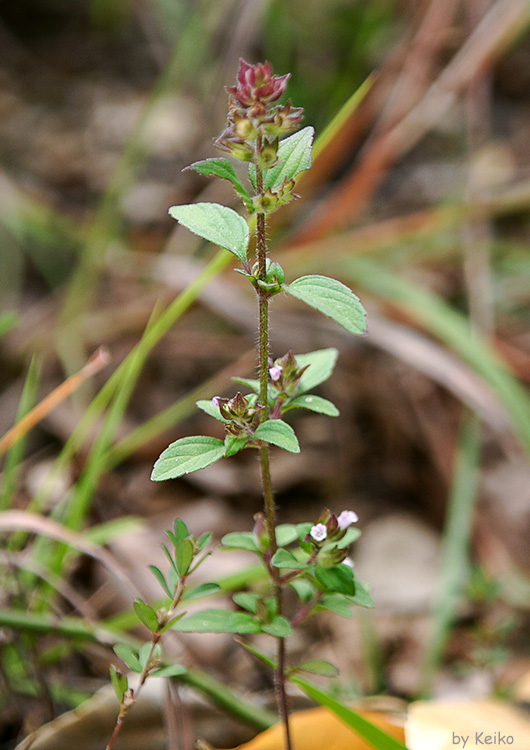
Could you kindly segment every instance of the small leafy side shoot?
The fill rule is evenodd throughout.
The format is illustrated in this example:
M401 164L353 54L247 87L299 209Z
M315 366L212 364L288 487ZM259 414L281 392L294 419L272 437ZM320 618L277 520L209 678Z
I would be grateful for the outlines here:
M279 714L284 725L286 750L291 748L286 690L286 681L302 671L329 677L338 673L334 666L318 659L288 666L285 642L295 626L324 609L348 617L353 605L374 606L367 592L356 579L348 550L359 535L356 512L347 509L337 515L326 508L318 519L297 525L277 524L269 457L270 445L295 454L301 449L289 417L303 409L334 418L339 414L333 402L310 392L331 376L337 357L337 350L330 348L296 355L293 349L275 359L269 352L269 300L283 292L325 314L352 334L366 333L365 312L357 296L340 281L320 275L308 275L287 282L282 265L269 257L266 233L267 216L299 197L295 191L298 175L312 166L313 128L299 129L304 113L289 102L281 103L290 75L274 76L269 63L250 65L241 59L236 84L226 89L229 95L227 127L213 143L225 156L194 162L189 168L207 177L214 176L231 182L252 222L230 208L213 203L172 206L170 215L199 237L230 252L238 261L237 271L246 278L255 290L258 306L258 378L234 378L241 390L231 397L218 396L197 402L199 408L224 425L225 440L207 436L184 437L171 444L159 457L151 474L154 481L178 478L251 448L259 453L264 504L252 532L231 532L222 539L223 548L248 550L261 560L271 581L269 592L236 591L231 609L208 609L185 616L173 612L180 600L185 598L184 585L188 575L200 564L204 542L194 539L180 520L168 534L173 550L164 549L170 564L167 578L158 568L151 568L171 602L169 609L156 611L140 599L133 605L139 619L152 634L151 643L136 653L123 643L115 651L144 681L147 675L164 673L157 641L168 626L180 632L224 632L240 635L267 633L277 641L276 661L263 657L249 644L244 645L274 669ZM114 668L110 676L124 714L133 696L124 677ZM299 606L287 617L282 598L287 587L295 592ZM246 185L226 157L248 163L248 181ZM249 257L250 227L255 227L255 257ZM212 584L204 584L210 594Z

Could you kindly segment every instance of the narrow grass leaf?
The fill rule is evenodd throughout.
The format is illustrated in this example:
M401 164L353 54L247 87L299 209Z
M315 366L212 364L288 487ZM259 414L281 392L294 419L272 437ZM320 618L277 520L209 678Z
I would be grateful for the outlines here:
M150 672L150 676L163 677L175 677L184 675L187 671L186 668L181 665L174 664L169 666L158 669Z
M477 492L479 472L481 433L480 426L476 417L469 414L464 419L458 444L456 460L444 531L440 579L440 586L433 608L433 620L430 638L425 653L420 675L420 682L422 689L428 692L438 671L452 624L459 608L462 590L469 578L470 568L469 550Z
M340 702L329 693L320 689L298 676L291 676L290 681L296 684L311 698L321 705L329 709L339 718L355 731L376 750L408 750L405 746L386 732L373 724L358 713Z
M242 217L230 208L213 203L198 203L196 204L174 206L169 209L169 214L191 231L201 237L229 251L246 264L247 252L250 234L248 223Z
M339 673L338 668L330 662L323 660L309 660L304 662L296 667L296 671L301 671L328 677L336 677Z
M297 279L290 284L282 286L286 292L334 320L352 334L366 334L366 314L357 296L346 286L335 279L319 275L308 275Z
M206 436L192 436L177 440L168 447L161 455L155 464L151 476L152 481L161 481L173 478L177 478L183 475L197 471L206 467L223 457L225 452L224 442L218 439Z

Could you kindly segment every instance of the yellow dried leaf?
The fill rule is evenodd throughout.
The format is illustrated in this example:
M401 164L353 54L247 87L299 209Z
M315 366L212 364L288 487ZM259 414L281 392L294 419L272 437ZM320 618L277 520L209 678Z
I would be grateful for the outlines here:
M514 750L528 750L530 746L530 718L528 714L506 702L490 700L438 702L418 702L411 704L405 729L407 747L411 750L474 750L488 746L510 747Z
M290 717L290 722L292 741L293 746L301 750L373 750L373 746L364 741L361 737L328 710L323 708L316 708L293 713ZM281 724L277 724L256 736L253 740L240 746L235 750L284 750L284 741L283 728ZM395 723L391 723L390 718L379 712L356 710L359 714L400 741L404 743L404 729Z

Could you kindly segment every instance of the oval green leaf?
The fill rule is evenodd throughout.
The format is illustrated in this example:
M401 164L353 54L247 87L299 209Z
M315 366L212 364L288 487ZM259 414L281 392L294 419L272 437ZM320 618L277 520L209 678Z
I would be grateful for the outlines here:
M284 285L283 289L291 295L336 321L348 331L354 334L366 334L365 312L357 296L346 286L335 279L319 275L308 275L297 279L288 285Z
M133 671L139 673L143 670L141 665L137 655L130 646L124 643L118 643L113 648L114 651L119 658Z
M187 170L193 170L205 176L216 176L230 181L233 185L235 189L242 197L248 209L252 211L252 200L250 195L241 182L231 162L223 158L211 158L196 162L185 168Z
M308 366L302 375L299 384L298 393L301 394L314 388L327 380L331 375L335 367L338 356L338 350L334 348L328 348L307 353L295 355L299 367L304 367Z
M137 599L133 604L134 610L140 620L151 632L155 633L158 628L158 620L157 615L153 608L151 607L141 599Z
M191 231L201 237L229 251L246 264L247 252L250 234L248 225L244 218L228 207L213 203L198 203L194 204L174 206L169 209L169 214Z
M192 561L194 552L193 547L193 543L188 539L178 541L175 547L175 557L176 569L180 576L186 576Z
M117 698L120 703L122 703L126 692L128 688L128 681L127 677L123 675L111 664L110 667L110 676L112 685Z
M281 638L285 638L292 634L292 629L290 624L287 619L282 616L276 616L271 623L265 624L262 627L263 632L267 633L270 635Z
M226 610L216 610L212 609L194 613L176 623L173 629L182 632L204 632L241 634L261 632L261 625L249 614L238 612L233 612Z
M224 442L218 439L206 436L192 436L177 440L168 447L160 456L154 466L151 476L152 481L161 481L177 477L200 470L215 462L224 456L225 449Z
M254 434L255 438L277 446L291 453L299 453L300 449L298 441L292 427L282 420L276 419L272 420L268 420L259 425Z
M297 397L288 403L285 411L295 408L304 408L311 411L328 416L335 417L339 415L339 412L336 406L330 401L322 397L308 394L305 394Z
M227 548L248 550L249 551L259 553L261 552L256 537L253 532L230 532L222 537L221 541L223 546Z
M263 185L265 189L280 186L286 180L290 180L301 172L310 169L312 162L311 154L314 131L313 127L306 127L281 141L278 148L278 164L270 169L264 170L263 179ZM255 167L251 164L249 168L249 175L255 189Z

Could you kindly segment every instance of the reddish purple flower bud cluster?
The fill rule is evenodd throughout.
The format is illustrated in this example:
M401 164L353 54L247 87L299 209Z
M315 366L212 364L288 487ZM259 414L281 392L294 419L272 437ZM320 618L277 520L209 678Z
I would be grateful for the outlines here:
M294 354L291 350L282 357L277 359L273 362L269 362L269 375L273 385L276 390L290 397L295 396L300 379L309 365L303 367L299 367Z
M279 139L297 129L303 117L303 109L293 108L290 100L284 105L274 105L282 96L286 88L290 75L279 76L273 75L269 62L251 65L241 59L236 86L225 88L230 96L227 126L221 135L213 143L220 150L239 160L257 162L261 168L268 169L275 165Z
M278 76L273 75L269 62L259 63L253 66L241 59L236 87L226 87L227 91L244 107L250 107L257 102L264 103L270 103L278 100L284 92L290 75Z
M264 407L260 406L252 406L249 400L243 396L239 391L233 399L224 398L216 396L212 400L212 406L218 406L221 416L230 422L226 426L227 433L239 437L252 435L257 425L255 420Z

